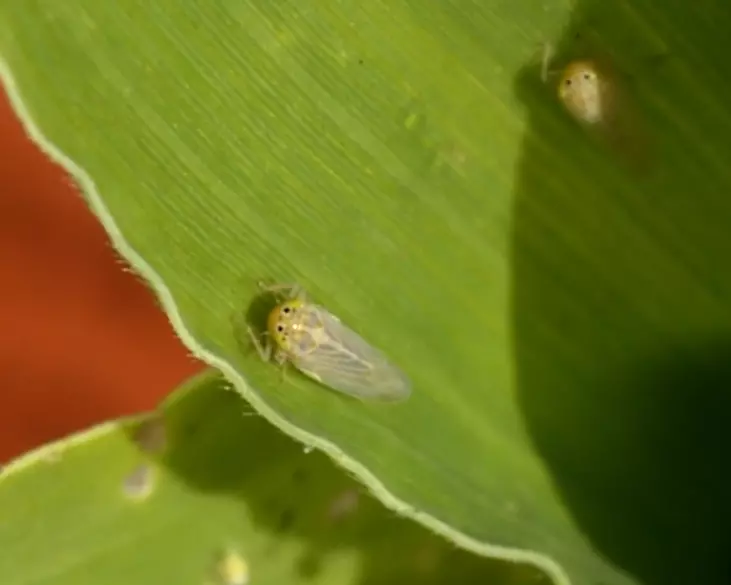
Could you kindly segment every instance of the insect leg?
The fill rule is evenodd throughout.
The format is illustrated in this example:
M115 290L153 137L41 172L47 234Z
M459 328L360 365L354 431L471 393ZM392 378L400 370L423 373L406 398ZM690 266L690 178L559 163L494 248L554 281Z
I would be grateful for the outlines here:
M550 65L554 58L556 53L555 46L550 42L544 42L541 57L541 78L544 83L548 81L549 77L556 74L556 72L549 69Z
M275 354L274 358L280 367L280 375L281 377L280 382L282 383L286 381L287 369L289 362L287 355L283 352L280 351Z
M288 298L296 298L305 299L305 294L304 289L299 284L293 283L285 283L267 284L263 282L259 282L259 287L266 292L279 293Z
M252 342L257 352L262 360L266 362L271 359L272 352L272 348L270 344L262 344L254 332L251 327L247 327L247 331Z

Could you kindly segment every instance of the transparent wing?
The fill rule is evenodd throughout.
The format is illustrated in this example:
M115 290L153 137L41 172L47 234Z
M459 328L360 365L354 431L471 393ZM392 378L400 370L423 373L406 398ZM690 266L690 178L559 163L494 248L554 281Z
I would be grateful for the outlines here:
M315 351L293 360L294 365L304 373L333 389L360 398L393 401L406 399L411 394L411 383L404 373L388 361L384 354L369 344L361 337L320 306L311 306L316 310L324 328L324 335L318 341L318 346Z

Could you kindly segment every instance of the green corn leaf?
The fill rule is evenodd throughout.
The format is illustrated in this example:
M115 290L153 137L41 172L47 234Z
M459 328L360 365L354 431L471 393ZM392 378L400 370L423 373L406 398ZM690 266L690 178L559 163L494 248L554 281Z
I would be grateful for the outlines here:
M414 582L438 584L499 582L518 585L527 579L540 585L540 574L518 566L505 565L461 551L433 533L389 512L320 452L308 453L259 416L241 416L241 399L216 375L207 373L190 381L164 403L158 412L100 426L32 452L7 466L0 477L0 581L5 585L106 585L175 583L181 585L314 584L391 585Z
M255 409L289 435L323 450L362 481L385 504L477 554L533 564L558 583L616 585L721 584L728 580L726 523L730 518L726 467L731 389L731 197L731 121L726 47L731 13L721 0L612 2L416 0L318 2L221 0L203 3L10 0L0 6L0 46L4 82L32 137L73 174L122 255L151 283L176 330L192 352L221 370ZM290 370L286 377L251 351L241 319L263 326L256 282L261 279L299 283L321 304L389 356L413 380L413 396L404 403L389 405L351 401ZM621 134L587 131L560 106L553 69L589 55L610 59L638 116L613 111L610 120L642 120L651 164L638 172L625 155L638 128L624 123ZM556 47L546 83L541 78L542 46Z

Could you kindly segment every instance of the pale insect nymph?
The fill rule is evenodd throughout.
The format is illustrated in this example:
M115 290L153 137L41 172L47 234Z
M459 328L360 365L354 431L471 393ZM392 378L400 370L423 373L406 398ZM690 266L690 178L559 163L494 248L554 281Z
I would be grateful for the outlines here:
M571 115L581 122L592 125L608 122L616 105L616 92L615 81L611 79L607 72L603 72L598 63L590 60L577 60L571 62L564 68L558 88L559 98Z
M390 362L382 352L372 346L323 307L309 301L301 286L280 284L268 286L260 283L261 289L279 296L278 303L268 316L267 323L266 340L263 344L249 327L249 335L260 357L265 361L273 359L282 366L289 363L306 375L332 389L358 398L388 401L399 401L408 398L411 392L411 383L404 373Z
M606 57L574 59L561 69L557 90L558 98L568 113L583 126L599 136L637 170L642 170L647 164L647 138L640 118L626 86L626 80ZM544 52L541 70L541 78L546 82L551 75L559 73L549 69L549 65L555 54L555 48L548 43L544 48Z
M608 70L597 61L592 59L576 59L567 64L560 72L560 79L558 86L558 98L571 115L580 122L590 125L595 125L608 122L613 109L616 105L615 95L616 91L615 82ZM541 67L541 77L544 82L548 81L550 77L559 73L549 68L556 54L556 47L550 43L544 43Z

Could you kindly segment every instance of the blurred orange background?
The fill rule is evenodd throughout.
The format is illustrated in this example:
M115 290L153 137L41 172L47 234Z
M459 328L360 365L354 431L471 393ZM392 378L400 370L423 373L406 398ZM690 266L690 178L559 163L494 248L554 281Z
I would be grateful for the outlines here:
M109 419L150 409L184 379L202 369L202 365L189 356L154 301L152 293L135 276L123 270L124 264L114 253L104 231L62 170L50 162L26 137L4 94L0 94L0 134L2 141L0 171L0 327L0 464L44 443Z

